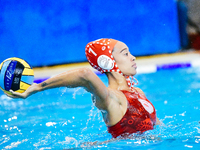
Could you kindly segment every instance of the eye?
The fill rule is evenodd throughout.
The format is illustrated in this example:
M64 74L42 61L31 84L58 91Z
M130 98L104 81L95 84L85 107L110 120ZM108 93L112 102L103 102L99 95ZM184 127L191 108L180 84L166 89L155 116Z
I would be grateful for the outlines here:
M124 55L128 56L128 52L127 51Z

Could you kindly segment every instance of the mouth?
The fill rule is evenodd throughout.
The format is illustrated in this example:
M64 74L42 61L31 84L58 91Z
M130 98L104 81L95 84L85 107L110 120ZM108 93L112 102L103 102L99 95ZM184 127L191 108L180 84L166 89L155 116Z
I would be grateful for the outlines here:
M137 67L136 63L131 66L134 67L136 69Z

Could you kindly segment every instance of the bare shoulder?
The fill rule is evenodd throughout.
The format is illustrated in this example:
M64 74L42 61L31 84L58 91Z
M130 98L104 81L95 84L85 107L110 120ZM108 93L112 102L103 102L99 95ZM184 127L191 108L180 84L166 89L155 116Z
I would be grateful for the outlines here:
M138 87L134 87L134 89L144 96L146 97L145 93L139 88Z
M120 110L124 115L125 110L126 112L127 106L127 99L125 95L120 90L116 90L110 89L108 87L109 93L109 94L108 98L110 102L109 107L108 105L108 110L112 110L111 111L115 110L119 112Z
M97 108L105 110L109 110L114 107L119 107L120 105L124 105L124 102L126 98L122 92L120 91L109 88L107 88L107 96L102 98L102 97L97 96L97 95L94 97L96 102L95 104L97 107Z
M127 109L127 102L126 97L121 91L108 88L108 98L107 96L108 105L106 107L106 112L107 112L105 116L103 117L105 117L107 121L105 121L108 126L111 126L115 124L121 120L121 119L124 115Z
M124 105L123 104L126 99L125 95L119 90L115 90L110 88L108 88L109 97L108 98L117 103L120 105Z

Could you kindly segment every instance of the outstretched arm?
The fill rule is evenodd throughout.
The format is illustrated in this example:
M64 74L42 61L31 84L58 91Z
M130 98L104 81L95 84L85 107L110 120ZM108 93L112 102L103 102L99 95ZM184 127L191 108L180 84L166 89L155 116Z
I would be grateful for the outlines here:
M71 87L69 88L78 87L82 87L86 88L86 90L103 100L105 100L107 96L107 88L104 84L94 72L88 68L81 68L79 69L78 69L67 71L48 79L43 82L39 84L34 84L27 89L24 93L19 93L12 91L10 91L13 95L9 97L18 98L26 98L31 95L37 92L53 88L62 87Z

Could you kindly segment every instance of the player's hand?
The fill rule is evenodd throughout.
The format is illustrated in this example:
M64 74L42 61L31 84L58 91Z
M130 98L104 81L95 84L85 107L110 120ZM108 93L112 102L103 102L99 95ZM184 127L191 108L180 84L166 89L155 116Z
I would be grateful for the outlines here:
M12 90L8 91L12 94L5 93L6 95L12 98L23 98L24 99L33 94L37 92L38 90L38 84L34 83L25 91L26 92L20 93L16 92Z

